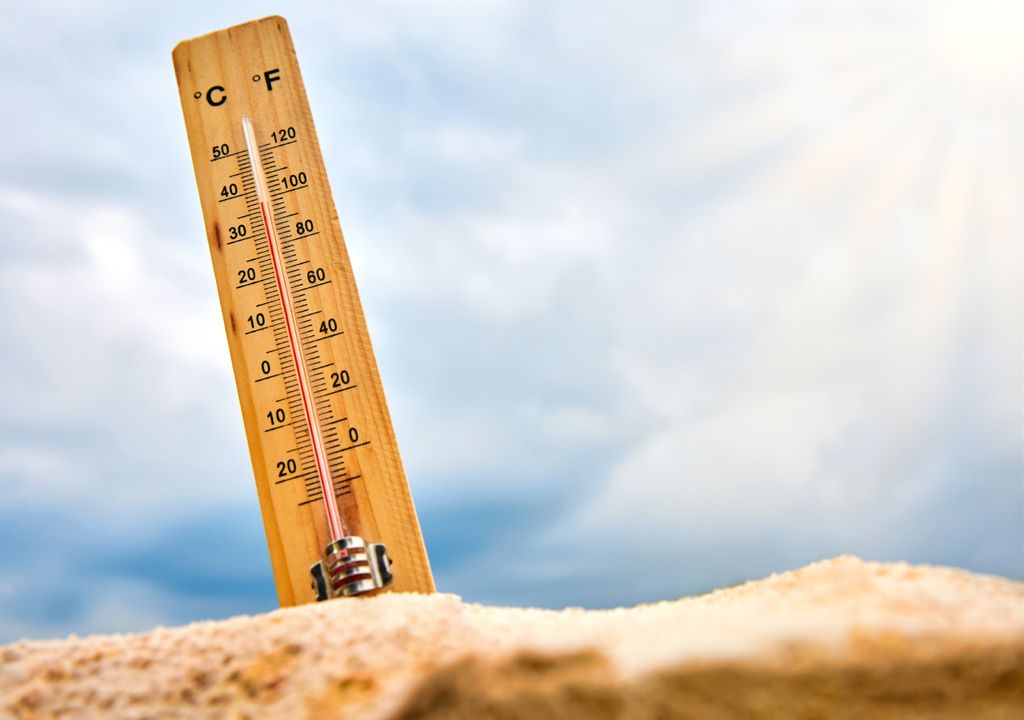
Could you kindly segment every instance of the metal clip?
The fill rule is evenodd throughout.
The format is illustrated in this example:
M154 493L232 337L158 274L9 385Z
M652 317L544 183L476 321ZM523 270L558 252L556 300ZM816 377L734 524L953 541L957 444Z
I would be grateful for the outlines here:
M347 536L328 545L324 552L324 559L314 564L311 568L313 579L312 586L318 601L339 597L346 597L359 595L385 587L393 580L385 545L377 543L366 543L362 538L355 536Z

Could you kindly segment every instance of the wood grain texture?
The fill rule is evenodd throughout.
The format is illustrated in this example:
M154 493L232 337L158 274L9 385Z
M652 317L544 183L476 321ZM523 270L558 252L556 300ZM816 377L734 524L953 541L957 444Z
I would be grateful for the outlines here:
M304 359L316 397L317 416L330 439L327 453L336 484L339 511L349 533L386 544L396 578L388 590L434 592L434 583L402 463L288 27L283 18L269 17L179 43L172 53L202 209L279 599L283 607L313 600L309 570L330 540L293 362L284 344L281 299L275 286L263 222L253 204L255 197L241 123L243 113L253 120L268 186L273 190L274 220L285 259L290 294L298 317Z

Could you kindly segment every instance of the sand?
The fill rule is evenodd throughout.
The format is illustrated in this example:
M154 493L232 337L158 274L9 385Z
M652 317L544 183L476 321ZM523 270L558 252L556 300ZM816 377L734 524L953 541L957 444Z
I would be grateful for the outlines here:
M469 605L452 595L385 595L367 599L335 601L137 634L20 642L0 648L0 716L16 718L431 718L598 718L614 720L690 718L1024 718L1024 584L947 568L875 563L841 557L706 595L609 611L519 609Z

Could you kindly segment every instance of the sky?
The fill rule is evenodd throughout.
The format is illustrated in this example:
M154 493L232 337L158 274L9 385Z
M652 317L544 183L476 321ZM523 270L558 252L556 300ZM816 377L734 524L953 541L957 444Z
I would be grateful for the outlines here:
M514 605L608 607L699 593L844 553L880 560L936 563L1024 579L1024 448L1022 444L1022 233L1024 229L1024 10L1019 3L990 0L935 2L542 2L486 0L353 3L38 2L9 7L0 31L5 126L0 185L0 640L136 630L273 609L276 599L169 53L179 40L278 12L290 23L437 586L471 601Z

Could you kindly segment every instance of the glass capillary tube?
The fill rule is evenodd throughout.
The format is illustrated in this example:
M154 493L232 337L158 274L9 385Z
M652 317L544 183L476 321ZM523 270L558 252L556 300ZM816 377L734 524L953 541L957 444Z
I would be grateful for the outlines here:
M321 428L313 403L313 397L298 337L296 318L286 278L285 266L268 197L268 191L252 122L248 116L242 116L242 126L249 160L252 170L255 189L272 261L277 289L282 303L290 350L294 360L307 428L310 437L323 499L328 527L332 543L347 535L339 513Z

